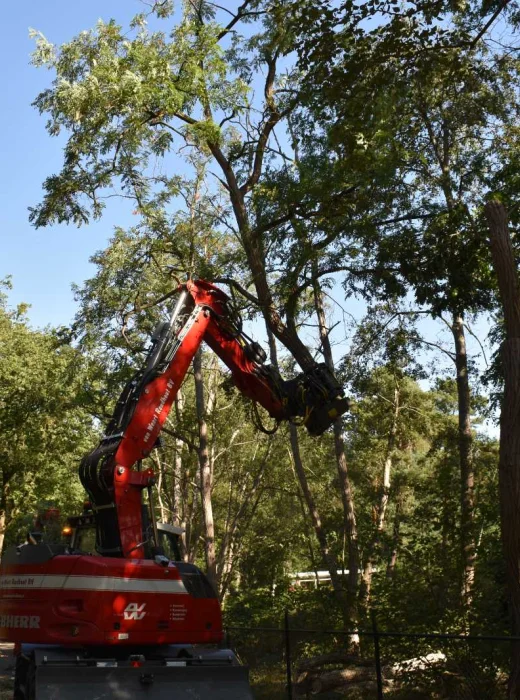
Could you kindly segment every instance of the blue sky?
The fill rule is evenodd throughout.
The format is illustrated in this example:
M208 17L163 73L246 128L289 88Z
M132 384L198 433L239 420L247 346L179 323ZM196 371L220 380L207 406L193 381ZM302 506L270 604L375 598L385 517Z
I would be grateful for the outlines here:
M94 269L87 260L95 251L104 248L115 224L126 226L132 218L128 208L116 203L107 209L101 221L79 229L63 225L36 230L28 223L28 208L41 200L42 183L46 177L60 169L62 142L47 135L44 118L30 105L37 94L50 84L53 75L46 70L33 67L29 61L34 42L29 39L29 27L39 30L53 43L63 43L81 30L91 28L99 18L108 19L113 17L124 26L144 6L137 0L27 0L6 4L3 14L7 28L0 43L0 59L3 100L0 112L0 158L3 166L0 173L0 279L12 274L14 287L9 299L13 305L23 301L32 305L28 315L34 326L67 324L72 318L76 309L70 284L80 283L91 275Z

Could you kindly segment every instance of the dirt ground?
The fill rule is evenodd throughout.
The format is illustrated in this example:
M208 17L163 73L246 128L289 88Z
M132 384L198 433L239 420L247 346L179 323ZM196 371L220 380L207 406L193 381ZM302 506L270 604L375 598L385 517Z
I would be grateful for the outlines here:
M14 665L14 658L12 655L12 645L10 644L0 643L0 700L12 700L13 686L12 677Z

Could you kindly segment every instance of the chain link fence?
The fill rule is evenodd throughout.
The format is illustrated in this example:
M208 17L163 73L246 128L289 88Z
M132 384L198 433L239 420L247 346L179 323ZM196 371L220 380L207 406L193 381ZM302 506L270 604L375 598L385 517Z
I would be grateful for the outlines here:
M242 662L249 666L251 682L256 700L295 700L302 698L318 697L327 700L337 699L341 694L353 700L427 700L492 700L505 698L512 638L503 636L471 636L451 634L425 634L379 631L373 619L372 629L352 634L336 630L292 629L288 615L280 628L228 627L226 643L235 650ZM358 643L358 652L347 652L349 637Z

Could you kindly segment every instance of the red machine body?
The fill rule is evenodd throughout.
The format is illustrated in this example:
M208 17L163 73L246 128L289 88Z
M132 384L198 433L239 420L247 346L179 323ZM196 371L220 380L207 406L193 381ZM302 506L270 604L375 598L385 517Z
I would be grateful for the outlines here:
M228 297L219 289L205 281L188 282L179 288L179 297L171 319L156 328L146 364L126 386L116 406L115 413L99 446L83 459L79 474L91 500L97 529L96 556L62 546L39 544L7 549L0 565L0 639L19 643L50 644L71 647L218 643L223 635L219 602L203 573L191 564L169 561L159 547L152 496L153 469L141 469L141 461L150 454L197 349L204 340L230 369L235 383L244 394L260 403L277 421L299 416L312 434L323 432L348 406L334 377L323 366L285 382L274 368L264 365L265 353L244 335ZM149 526L143 514L143 490L148 490Z
M0 597L0 625L3 637L13 642L83 646L123 645L210 644L221 642L222 632L220 607L216 597L195 597L189 592L177 567L172 561L166 566L159 566L152 560L132 560L84 555L59 554L40 564L26 563L6 564L2 566Z

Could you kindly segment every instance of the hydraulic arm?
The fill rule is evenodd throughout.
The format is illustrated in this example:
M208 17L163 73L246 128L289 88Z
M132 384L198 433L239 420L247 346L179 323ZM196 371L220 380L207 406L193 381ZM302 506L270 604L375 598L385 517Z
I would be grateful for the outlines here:
M158 325L152 337L152 344L144 366L124 388L106 432L98 447L83 459L80 469L81 482L89 493L96 518L97 532L97 550L101 555L139 559L145 558L145 548L160 555L156 541L151 544L143 526L142 509L142 491L147 488L151 503L154 475L152 469L140 470L141 462L152 450L191 362L201 343L205 341L230 370L235 384L243 394L262 405L276 421L300 418L310 434L318 435L324 432L336 418L348 409L348 403L338 382L325 365L321 364L291 380L283 380L275 368L265 363L266 356L262 348L242 332L241 323L228 298L220 289L205 281L188 282L180 286L178 299L169 321Z

